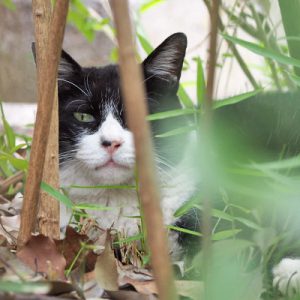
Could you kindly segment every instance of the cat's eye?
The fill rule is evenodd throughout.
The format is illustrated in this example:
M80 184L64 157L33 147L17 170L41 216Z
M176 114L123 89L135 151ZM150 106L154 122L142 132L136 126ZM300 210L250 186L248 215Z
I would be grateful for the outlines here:
M76 112L73 114L76 119L81 122L93 122L95 120L94 116L91 115L91 114Z

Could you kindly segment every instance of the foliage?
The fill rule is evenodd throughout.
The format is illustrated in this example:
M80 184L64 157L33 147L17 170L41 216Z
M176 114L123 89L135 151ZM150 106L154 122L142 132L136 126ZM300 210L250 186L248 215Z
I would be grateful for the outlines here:
M190 61L185 61L185 67L196 66L197 73L193 83L196 87L194 95L190 95L185 88L185 82L180 85L178 95L183 108L176 110L149 115L148 120L152 122L169 118L175 120L173 129L155 136L162 139L177 135L179 137L193 131L198 135L200 142L199 146L193 157L194 161L208 178L205 182L210 196L217 196L221 204L213 207L211 213L212 225L211 236L212 242L210 267L207 281L209 294L209 299L258 299L264 290L262 282L267 275L273 249L278 248L280 243L289 232L299 225L297 220L283 220L291 208L298 212L300 156L273 158L263 162L259 161L259 154L251 160L237 165L232 158L239 155L243 145L241 141L237 141L227 149L223 147L219 153L214 149L213 154L198 149L209 149L216 141L225 145L230 138L230 134L225 136L221 134L216 137L208 137L203 134L202 128L204 99L206 94L206 86L203 63L200 57L196 56ZM237 1L232 7L222 3L221 9L224 15L220 23L221 39L229 45L228 53L219 54L223 59L222 64L227 60L236 59L253 86L251 91L213 102L213 109L217 110L241 102L259 94L265 89L256 82L252 71L238 51L239 47L243 47L265 59L263 71L270 83L271 89L292 91L300 86L300 77L294 74L293 66L300 67L300 60L289 55L286 41L278 38L276 34L276 27L270 20L268 5L258 12L253 1ZM0 136L0 174L6 179L18 170L26 170L28 164L26 160L16 157L15 153L22 147L30 148L30 140L17 135L7 122L1 105L1 117L4 131ZM110 18L101 18L79 0L72 0L68 20L73 25L91 42L99 30L103 31L113 38L114 31ZM73 211L71 222L77 224L79 216L89 216L87 210L109 210L115 208L92 204L73 204L67 194L68 188L95 188L134 189L138 192L138 180L135 185L113 186L81 186L62 187L62 193L43 183L41 188ZM130 237L121 237L113 244L122 246L141 241L142 247L142 260L148 263L149 257L145 243L145 231L142 226L140 233ZM192 261L187 260L186 277L203 278L203 253L201 249ZM191 210L203 213L203 192L188 201L176 211L174 216L178 218ZM136 16L137 40L142 50L148 54L154 49L151 43L143 33L138 16ZM154 8L164 0L150 0L141 2L137 15ZM194 117L188 126L176 127L176 119L181 116ZM173 225L166 228L195 236L202 236L202 233L177 227ZM217 155L222 156L225 162L216 166L213 162ZM244 40L237 36L241 30L250 37ZM11 8L12 2L5 0L3 4ZM115 61L118 55L114 49L112 56ZM203 1L210 9L210 1ZM300 37L288 37L296 40ZM202 172L194 176L203 176ZM15 142L21 137L22 142Z

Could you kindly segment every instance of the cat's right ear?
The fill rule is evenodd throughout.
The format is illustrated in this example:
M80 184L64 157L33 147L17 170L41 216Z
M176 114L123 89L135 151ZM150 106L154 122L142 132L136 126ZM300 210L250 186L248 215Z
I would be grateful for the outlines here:
M61 57L60 62L58 68L58 78L69 78L81 72L81 68L79 64L65 51L63 49L61 52ZM36 51L35 44L33 41L32 46L32 51L34 58L36 64Z

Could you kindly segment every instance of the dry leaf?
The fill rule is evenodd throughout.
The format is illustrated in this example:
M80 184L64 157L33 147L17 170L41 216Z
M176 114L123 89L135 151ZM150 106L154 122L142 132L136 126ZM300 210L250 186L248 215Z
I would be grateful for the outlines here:
M103 252L98 256L95 268L95 271L96 279L98 283L103 289L113 291L117 291L118 289L118 274L116 260L114 256L114 252L111 247L111 241L110 236L111 235L107 234L107 238L105 244L105 248Z
M49 238L42 235L32 236L30 240L26 244L17 254L18 257L33 270L37 272L45 273L50 279L65 279L64 272L66 265L66 261L62 254L57 250L56 246L54 241Z

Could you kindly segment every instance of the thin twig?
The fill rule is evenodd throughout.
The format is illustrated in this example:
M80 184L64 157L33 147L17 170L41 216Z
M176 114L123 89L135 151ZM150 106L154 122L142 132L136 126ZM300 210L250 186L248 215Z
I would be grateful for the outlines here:
M139 178L141 200L144 214L147 233L147 239L151 253L151 261L160 299L163 300L174 300L178 299L173 278L172 270L170 262L166 232L160 207L160 200L153 159L152 144L149 125L146 121L147 110L146 105L145 89L144 89L141 70L137 63L136 58L128 6L128 1L110 0L116 27L119 49L119 55L122 92L124 96L127 118L130 129L134 135L136 154L136 159Z
M9 188L10 186L15 184L19 182L23 179L24 175L24 173L23 171L19 171L10 177L4 180L0 185L0 194L4 194Z

